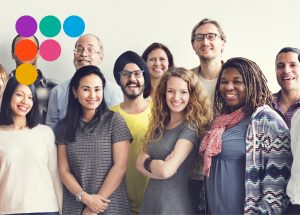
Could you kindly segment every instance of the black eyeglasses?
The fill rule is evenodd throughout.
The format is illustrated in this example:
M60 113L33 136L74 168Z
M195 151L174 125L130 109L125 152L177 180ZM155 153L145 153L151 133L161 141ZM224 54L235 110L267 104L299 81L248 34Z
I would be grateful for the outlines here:
M215 33L211 33L203 34L200 33L198 34L193 35L193 39L197 41L203 41L205 38L205 36L207 40L208 39L209 41L213 41L217 38L216 37L222 38L221 39L223 38L219 35Z
M122 78L124 78L129 79L131 76L132 74L135 78L139 78L142 77L144 71L142 70L138 70L132 71L122 70L124 71L120 71L119 73Z

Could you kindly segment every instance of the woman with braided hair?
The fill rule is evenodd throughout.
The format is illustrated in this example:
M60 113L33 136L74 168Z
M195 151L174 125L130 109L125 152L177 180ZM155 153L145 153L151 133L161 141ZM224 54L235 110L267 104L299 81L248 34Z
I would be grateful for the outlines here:
M204 166L203 170L206 177L206 183L208 204L212 214L281 214L284 210L288 202L286 191L286 187L290 174L291 159L290 144L290 134L287 126L277 112L270 108L272 103L272 95L267 86L267 81L258 65L254 62L245 58L231 58L223 66L216 86L214 110L216 116L212 123L210 130L204 138L200 146L200 154L204 155Z

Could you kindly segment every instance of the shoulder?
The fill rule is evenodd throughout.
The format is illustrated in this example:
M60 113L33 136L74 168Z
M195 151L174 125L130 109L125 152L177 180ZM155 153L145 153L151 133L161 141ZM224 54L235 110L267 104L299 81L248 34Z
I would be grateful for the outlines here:
M54 132L53 131L49 126L41 124L39 124L33 128L31 128L42 133L45 135L49 135L54 136Z
M51 89L58 85L60 83L58 81L54 79L46 78L46 82L48 87Z
M111 111L115 112L119 112L120 108L120 104L116 104L118 105L115 105L111 107L110 108Z
M52 90L56 91L67 90L68 86L69 86L70 80L68 80L66 81L56 85Z
M275 110L270 107L266 105L257 109L252 118L253 121L260 125L268 125L268 127L278 131L287 131L288 129L287 125L286 124L282 118Z

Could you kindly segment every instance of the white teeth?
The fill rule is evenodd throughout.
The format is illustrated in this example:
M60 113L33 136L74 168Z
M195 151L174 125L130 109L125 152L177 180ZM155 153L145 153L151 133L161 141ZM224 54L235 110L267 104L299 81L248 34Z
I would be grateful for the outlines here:
M27 107L22 106L18 106L18 109L24 112L28 111L27 110Z
M284 77L281 79L286 80L293 80L295 78L291 77Z

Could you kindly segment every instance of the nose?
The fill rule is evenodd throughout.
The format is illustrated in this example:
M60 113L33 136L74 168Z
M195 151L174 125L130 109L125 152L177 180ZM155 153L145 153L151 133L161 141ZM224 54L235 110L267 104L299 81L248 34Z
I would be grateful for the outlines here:
M136 76L135 78L134 73L130 73L130 75L128 79L129 80L136 80Z
M234 89L234 84L231 82L230 82L226 84L225 87L226 90L230 90Z
M90 98L94 98L95 96L95 91L94 90L90 90L89 95Z
M173 96L174 100L179 100L180 98L180 94L178 92L174 92Z
M154 64L154 65L158 65L160 63L159 59L155 59Z
M22 104L27 104L27 102L28 98L25 96L24 95L21 101Z

